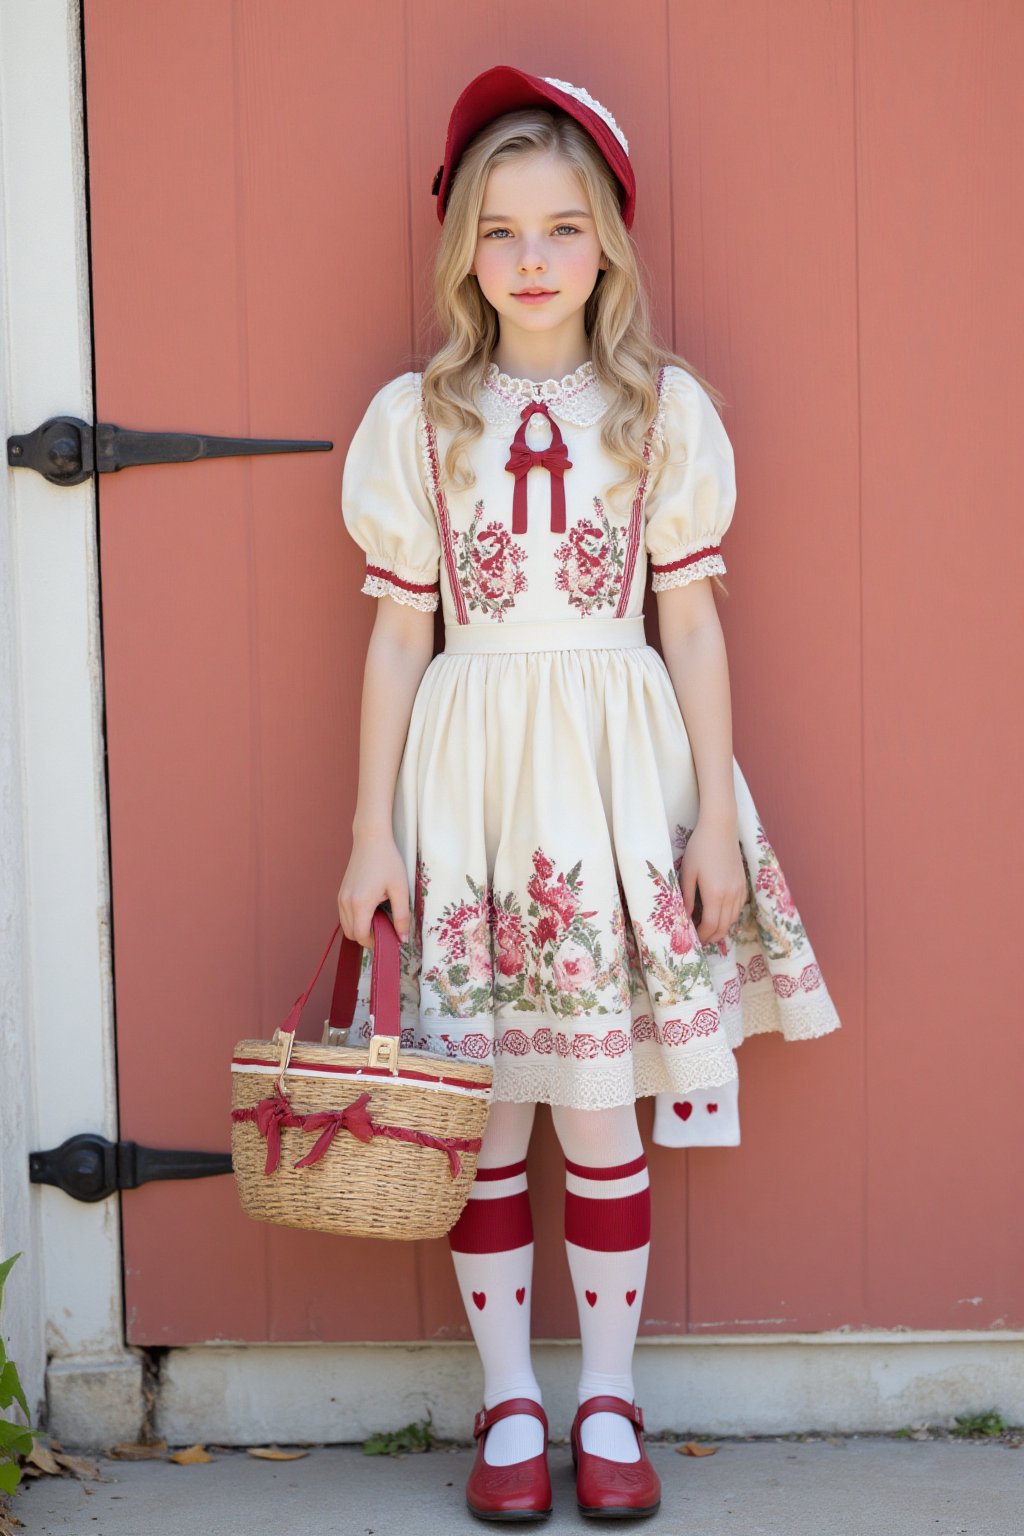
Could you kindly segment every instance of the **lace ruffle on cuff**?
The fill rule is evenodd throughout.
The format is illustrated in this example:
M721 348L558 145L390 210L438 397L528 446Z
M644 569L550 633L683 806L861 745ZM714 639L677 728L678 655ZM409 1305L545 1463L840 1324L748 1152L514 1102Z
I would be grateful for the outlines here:
M424 612L432 612L437 608L439 600L439 583L412 583L399 577L392 571L378 565L367 565L366 573L361 592L374 597L388 596L397 602L406 604Z
M718 545L710 545L693 551L671 562L658 563L652 562L652 591L657 592L684 585L697 579L726 573L726 566Z

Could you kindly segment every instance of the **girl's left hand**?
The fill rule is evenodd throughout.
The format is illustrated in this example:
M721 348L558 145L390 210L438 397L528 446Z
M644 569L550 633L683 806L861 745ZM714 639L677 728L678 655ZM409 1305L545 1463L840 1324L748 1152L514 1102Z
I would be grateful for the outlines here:
M687 843L681 866L681 886L687 915L692 917L697 885L699 884L702 902L702 916L695 932L703 945L721 941L738 917L748 897L746 874L740 853L735 823L699 819Z

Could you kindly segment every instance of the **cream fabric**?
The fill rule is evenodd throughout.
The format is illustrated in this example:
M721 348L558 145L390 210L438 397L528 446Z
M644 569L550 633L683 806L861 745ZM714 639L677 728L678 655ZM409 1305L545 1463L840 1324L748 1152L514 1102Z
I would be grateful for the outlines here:
M821 1036L840 1025L815 955L736 759L737 838L748 875L749 900L725 941L702 947L683 907L678 870L700 808L692 755L668 670L643 635L643 598L649 560L661 585L676 585L725 568L719 545L733 518L736 490L731 444L710 396L684 369L665 369L655 433L668 435L671 458L643 491L613 507L607 489L622 473L602 447L589 393L599 387L590 363L537 389L488 370L488 428L470 451L478 482L464 492L442 487L438 472L449 434L424 422L418 373L404 373L376 392L352 440L343 471L342 508L346 528L367 558L363 591L444 612L446 647L428 665L415 700L394 798L394 837L406 860L415 921L403 953L403 1044L410 1049L493 1063L495 1098L598 1108L659 1094L660 1124L672 1123L671 1145L686 1145L687 1124L670 1106L685 1094L736 1081L735 1049L748 1034L777 1030L788 1040ZM551 416L531 415L526 444L542 450L557 422L572 465L565 473L566 533L551 531L552 474L538 465L527 472L527 532L511 534L513 475L505 467L523 403L542 396ZM368 952L350 1041L368 1039ZM699 1144L714 1133L702 1121Z

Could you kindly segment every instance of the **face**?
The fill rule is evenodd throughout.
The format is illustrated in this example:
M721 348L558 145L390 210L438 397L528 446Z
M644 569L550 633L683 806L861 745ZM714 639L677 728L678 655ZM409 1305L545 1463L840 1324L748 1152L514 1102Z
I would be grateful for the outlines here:
M486 185L474 261L469 270L476 275L482 291L499 315L503 334L509 327L557 341L557 332L572 340L583 334L583 307L593 290L600 271L610 264L601 249L587 195L572 168L551 152L533 152L504 162L491 169ZM528 289L545 289L547 297L516 297Z

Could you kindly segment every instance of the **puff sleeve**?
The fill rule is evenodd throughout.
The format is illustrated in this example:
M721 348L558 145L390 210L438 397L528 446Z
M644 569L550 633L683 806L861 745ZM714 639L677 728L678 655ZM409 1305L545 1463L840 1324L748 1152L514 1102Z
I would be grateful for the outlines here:
M422 469L419 376L409 371L386 384L373 397L351 441L343 467L341 501L346 530L367 556L362 592L374 597L385 596L427 612L437 609L439 598L440 540L434 511L426 490Z
M709 394L693 376L677 366L667 367L658 425L668 440L666 461L654 472L645 503L645 546L651 562L652 591L658 592L726 571L720 543L732 520L736 498L734 456L728 434Z

